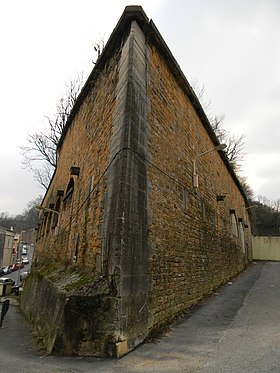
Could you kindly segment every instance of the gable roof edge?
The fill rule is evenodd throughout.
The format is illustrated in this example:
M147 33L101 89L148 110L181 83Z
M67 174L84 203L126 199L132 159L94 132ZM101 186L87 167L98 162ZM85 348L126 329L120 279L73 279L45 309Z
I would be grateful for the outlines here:
M156 44L159 48L163 57L164 57L168 66L179 83L181 87L193 105L199 117L214 145L215 146L219 145L220 143L211 125L199 100L180 67L156 26L152 20L150 20L149 36ZM247 206L249 205L248 198L235 172L230 164L229 160L225 152L219 151L220 156L244 198Z
M100 72L104 67L108 59L119 46L132 21L136 21L148 39L149 39L158 47L168 66L171 70L177 80L194 107L206 131L216 147L220 143L196 95L176 60L153 21L149 19L141 6L127 6L125 9L116 26L113 30L102 52L81 91L72 109L64 128L60 139L57 146L58 152L61 147L67 132L75 116L88 92L92 87ZM230 164L228 158L224 152L219 152L220 156L235 182L248 205L249 205L247 196L236 174Z

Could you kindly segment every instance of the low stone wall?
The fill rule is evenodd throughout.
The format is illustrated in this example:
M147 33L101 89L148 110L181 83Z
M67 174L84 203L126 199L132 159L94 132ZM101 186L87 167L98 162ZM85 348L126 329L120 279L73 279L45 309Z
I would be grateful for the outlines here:
M280 237L272 237L254 236L252 239L253 259L258 260L265 260L280 261Z
M61 267L50 270L52 264L32 274L27 278L21 300L21 307L26 317L34 327L42 342L43 346L48 353L88 356L115 356L117 339L115 331L116 327L114 323L116 319L112 313L117 309L117 299L109 296L107 281L101 278L98 279L65 269Z

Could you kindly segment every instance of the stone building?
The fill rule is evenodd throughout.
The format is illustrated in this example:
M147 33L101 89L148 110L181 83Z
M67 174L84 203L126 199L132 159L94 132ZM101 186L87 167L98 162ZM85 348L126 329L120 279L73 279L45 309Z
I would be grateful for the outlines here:
M20 233L21 241L26 243L29 244L34 244L36 241L37 234L37 230L33 228L30 229L24 230L23 229Z
M201 299L244 269L250 242L250 225L245 194L223 151L218 150L219 143L197 98L152 20L148 19L140 6L128 6L125 10L88 79L73 109L59 142L57 167L43 201L36 247L36 257L31 276L27 279L21 305L25 313L42 336L48 350L69 354L104 356L121 356L142 342L149 334Z
M14 238L16 233L15 233L11 227L11 229L3 228L5 227L0 227L0 269L3 267L9 266L13 263L13 259L15 255L15 251L13 250Z

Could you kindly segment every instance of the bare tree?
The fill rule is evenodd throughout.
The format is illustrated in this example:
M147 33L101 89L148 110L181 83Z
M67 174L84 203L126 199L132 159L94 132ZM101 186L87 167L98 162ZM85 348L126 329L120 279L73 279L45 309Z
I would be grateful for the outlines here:
M78 75L76 79L70 81L70 82L66 87L66 91L64 96L60 100L56 107L56 113L52 116L46 116L46 129L27 135L26 144L20 147L23 158L22 163L25 168L31 171L36 181L45 189L47 189L56 166L57 158L57 145L61 136L64 127L83 85L83 75Z
M46 123L44 130L27 135L26 144L20 147L23 158L22 163L25 169L27 169L31 171L35 180L45 189L48 187L57 163L57 145L60 139L63 130L73 107L84 83L83 75L78 75L76 79L70 81L70 82L66 87L65 95L60 100L56 107L56 112L54 115L45 117ZM95 56L93 63L95 65L99 58L105 46L104 37L100 37L98 41L93 44Z
M211 109L211 101L205 99L205 87L199 85L195 79L192 83L193 89L201 104L216 135L220 143L225 143L227 146L225 152L227 155L229 162L234 170L234 171L239 172L241 169L245 154L244 149L245 145L244 141L246 136L242 135L238 136L232 134L224 128L224 124L225 116L221 115L212 114Z
M238 175L238 178L242 187L246 194L249 200L250 204L254 205L254 192L252 188L248 182L246 177L244 176Z
M270 200L264 196L258 195L257 198L257 202L263 205L267 206L267 207L275 212L276 212L280 213L280 199L276 200Z
M93 44L93 48L95 53L94 59L92 61L93 64L95 65L99 58L105 46L104 36L100 36L98 41L97 41Z
M227 146L225 150L230 164L233 169L237 172L241 170L242 166L242 162L244 161L245 151L244 149L245 145L245 136L243 135L237 136L232 134L223 128L224 116L215 116L209 121L216 135L220 142L226 144Z
M253 232L258 235L263 236L280 236L280 200L272 201L268 200L267 198L262 196L258 196L256 200L251 203L256 207L251 209L251 223Z
M42 196L38 196L37 198L29 202L23 212L14 216L11 215L7 212L0 212L0 225L4 227L10 229L12 226L16 232L20 232L22 230L30 229L36 227L38 223L39 211L34 207L42 202Z

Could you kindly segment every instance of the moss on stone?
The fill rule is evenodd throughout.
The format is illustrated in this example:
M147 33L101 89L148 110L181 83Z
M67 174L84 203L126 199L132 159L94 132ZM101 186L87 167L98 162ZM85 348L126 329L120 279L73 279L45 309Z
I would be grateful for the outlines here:
M55 271L59 268L59 266L58 262L49 262L49 263L40 267L37 272L41 275L46 277Z
M80 276L67 284L64 288L64 290L68 291L81 288L82 287L91 282L92 282L93 279L90 277L83 274L83 275Z

